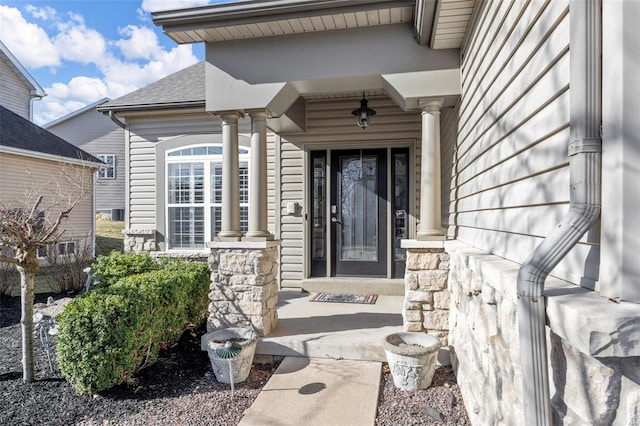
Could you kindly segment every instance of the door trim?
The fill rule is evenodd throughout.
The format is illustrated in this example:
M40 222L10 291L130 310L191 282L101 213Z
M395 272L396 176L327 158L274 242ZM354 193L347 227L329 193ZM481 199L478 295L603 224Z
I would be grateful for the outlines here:
M342 143L328 142L302 142L298 145L302 151L303 165L303 207L302 222L303 242L302 249L303 263L302 268L303 280L311 279L324 278L328 280L333 279L330 261L327 261L327 277L312 277L311 272L311 251L309 219L311 206L310 179L310 160L312 151L326 151L328 157L333 150L361 149L364 145L368 148L385 148L389 150L395 148L408 148L410 160L409 166L411 171L410 175L409 202L409 239L414 238L417 227L417 219L414 214L418 200L416 190L418 183L419 175L416 168L416 156L420 156L417 139L413 138L381 140L350 141ZM386 279L393 279L390 269ZM326 214L330 214L330 208L327 204ZM330 231L327 236L330 245ZM282 212L279 217L283 216Z

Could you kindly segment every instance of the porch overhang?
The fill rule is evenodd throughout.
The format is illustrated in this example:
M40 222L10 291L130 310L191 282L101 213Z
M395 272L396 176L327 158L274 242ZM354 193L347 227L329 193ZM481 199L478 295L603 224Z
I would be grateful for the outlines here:
M154 12L152 16L155 24L163 27L164 32L179 44L203 42L210 43L225 41L352 28L358 28L401 23L412 23L415 38L420 45L428 45L433 49L443 49L460 48L476 4L476 0L274 0L243 0L193 8Z

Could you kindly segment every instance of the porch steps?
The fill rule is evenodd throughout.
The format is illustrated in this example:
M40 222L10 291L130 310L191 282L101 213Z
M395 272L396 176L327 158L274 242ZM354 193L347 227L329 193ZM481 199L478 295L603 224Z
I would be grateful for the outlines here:
M386 335L403 330L402 314L403 296L379 296L375 304L361 304L314 302L310 301L311 294L296 292L281 291L279 294L278 325L269 335L258 340L256 351L256 356L294 356L301 357L342 359L366 361L386 361L381 342Z
M330 278L309 278L302 280L302 289L310 293L325 292L359 294L374 294L390 296L403 296L405 288L404 279L369 278L365 277L334 277Z
M239 424L241 426L287 425L324 426L328 425L371 426L375 423L381 371L381 362L371 362L294 357L287 357L282 362L274 374L266 384Z

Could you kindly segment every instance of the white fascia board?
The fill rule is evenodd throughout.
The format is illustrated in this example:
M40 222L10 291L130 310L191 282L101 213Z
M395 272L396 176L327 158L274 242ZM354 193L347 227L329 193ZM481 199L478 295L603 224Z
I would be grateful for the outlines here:
M382 75L384 89L395 102L405 110L420 109L419 100L424 98L437 97L457 96L461 94L461 89L460 68L455 69L424 71Z
M0 153L4 153L22 156L36 159L67 163L86 167L99 168L105 164L78 159L74 159L67 157L59 156L11 147L4 146L0 146Z

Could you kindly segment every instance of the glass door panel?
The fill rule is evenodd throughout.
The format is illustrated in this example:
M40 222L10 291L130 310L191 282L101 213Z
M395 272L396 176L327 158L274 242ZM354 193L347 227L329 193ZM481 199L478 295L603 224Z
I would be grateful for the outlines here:
M386 202L386 150L359 150L357 151L334 151L332 158L331 223L332 241L332 262L334 275L386 276L387 268L386 261L387 257L386 236L387 231Z

